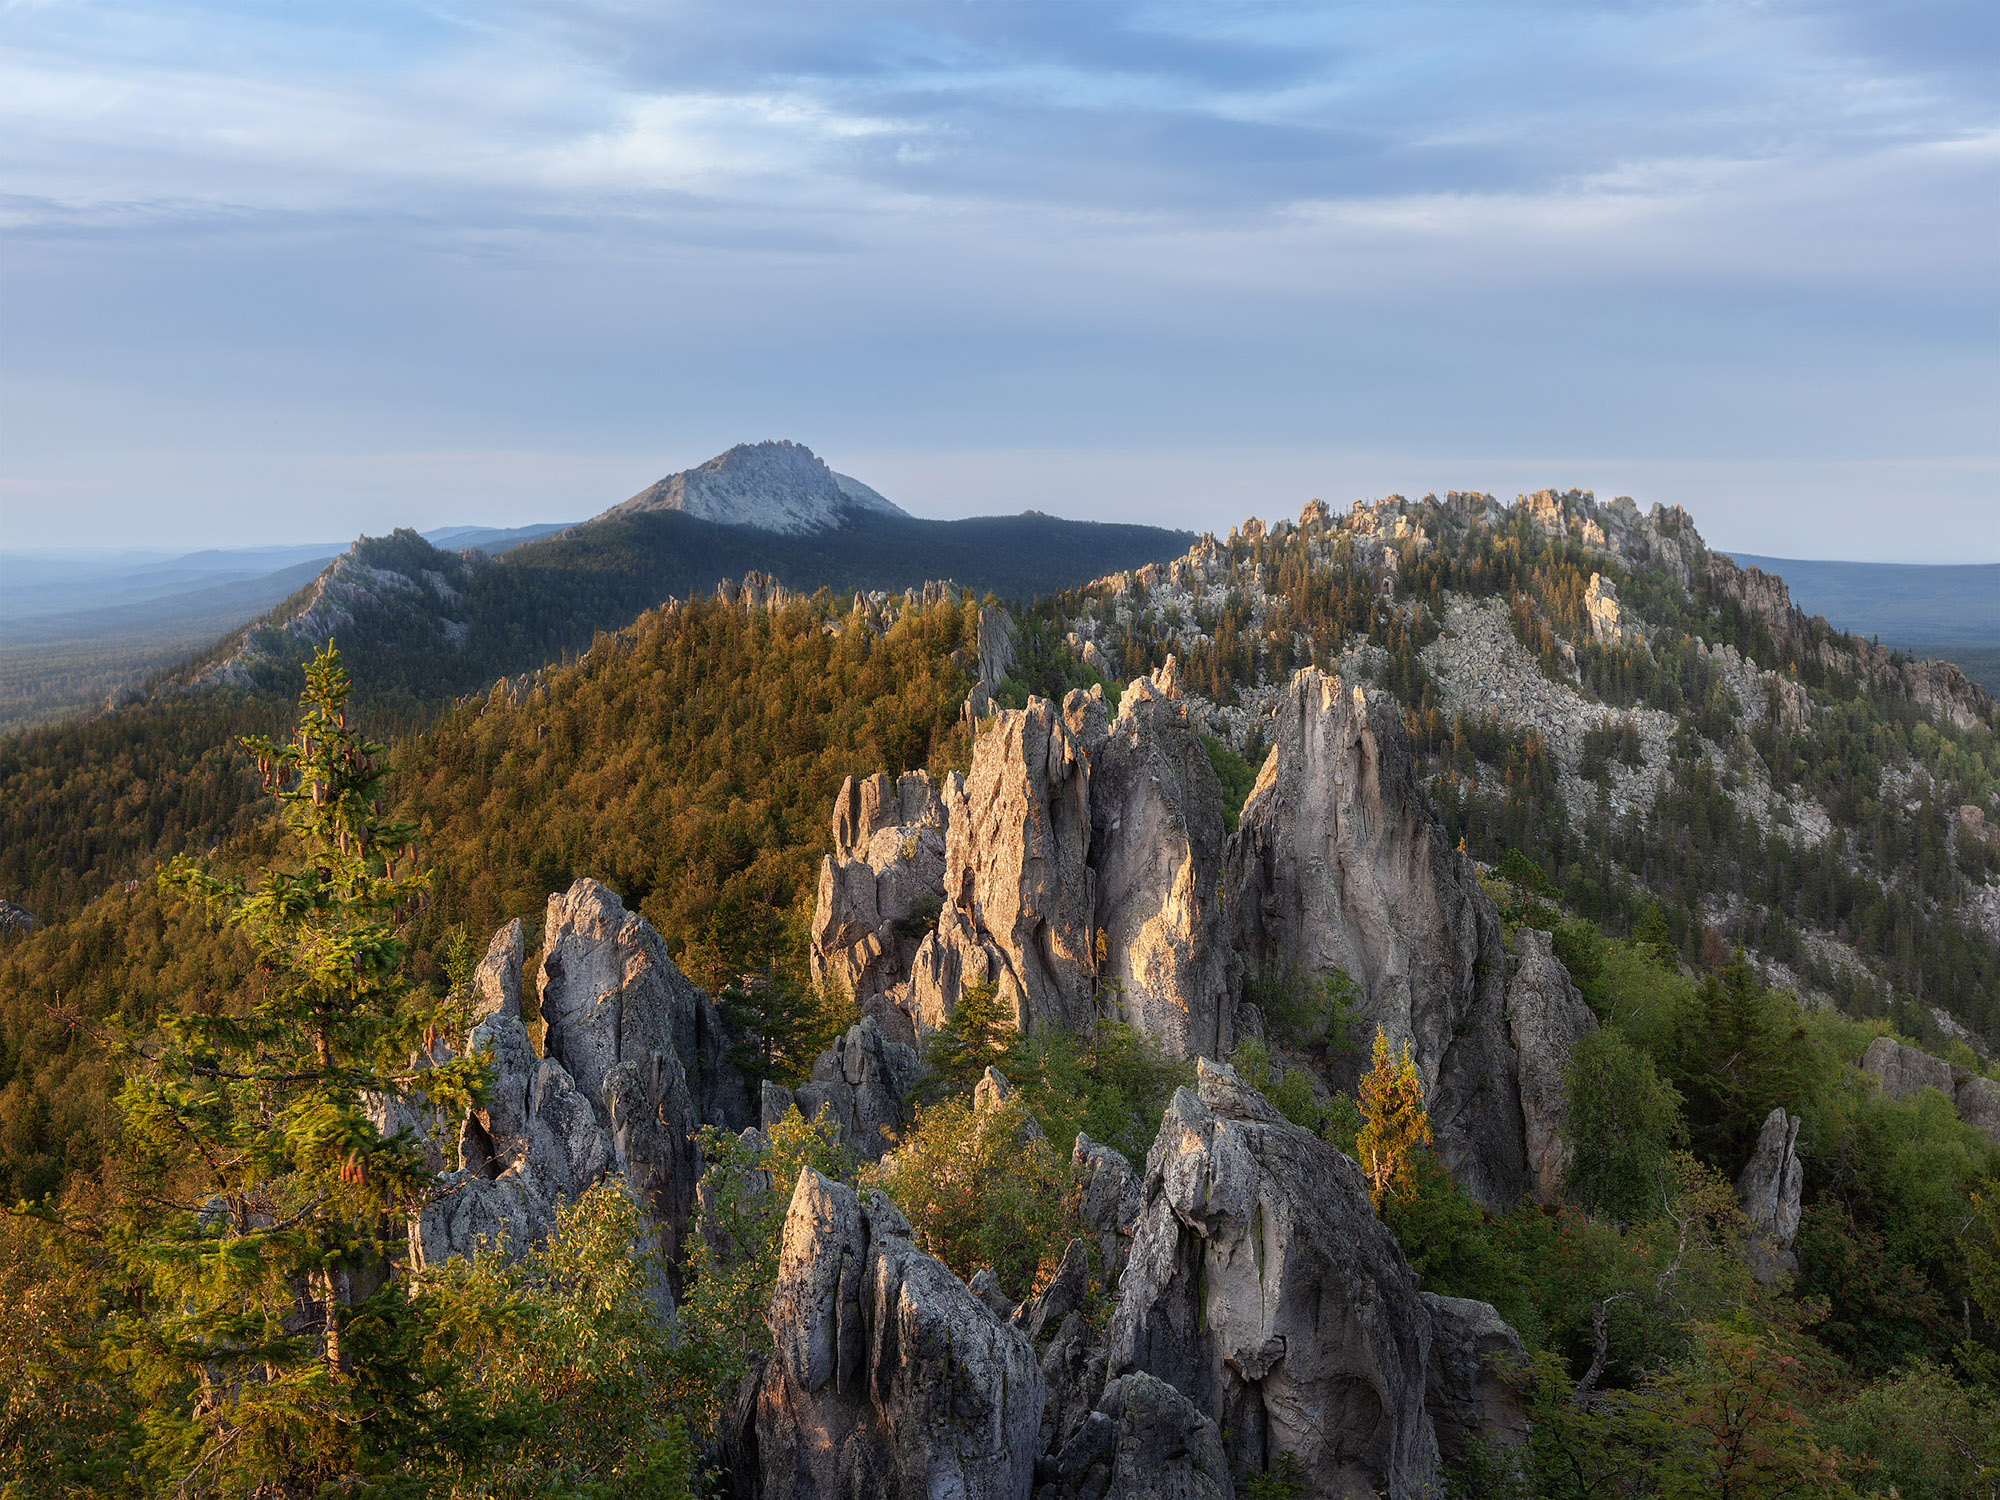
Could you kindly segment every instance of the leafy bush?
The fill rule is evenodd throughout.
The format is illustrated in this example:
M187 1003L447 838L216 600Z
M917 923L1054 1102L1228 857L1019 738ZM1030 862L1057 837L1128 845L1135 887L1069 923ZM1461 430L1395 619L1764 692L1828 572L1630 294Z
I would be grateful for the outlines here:
M1677 1091L1659 1077L1649 1054L1636 1048L1617 1030L1603 1027L1578 1039L1565 1074L1569 1114L1568 1142L1572 1153L1561 1185L1565 1198L1586 1210L1622 1222L1641 1222L1655 1211L1661 1199L1664 1159L1686 1140Z
M615 1177L599 1184L559 1211L556 1231L539 1247L484 1250L470 1261L454 1258L426 1276L421 1288L437 1322L428 1353L460 1373L467 1392L462 1420L483 1438L425 1474L428 1492L458 1500L555 1500L610 1500L627 1495L692 1500L697 1490L694 1444L675 1401L679 1358L672 1322L659 1313L665 1270L645 1247L651 1238L644 1212Z
M920 1109L905 1143L874 1166L862 1169L862 1184L882 1189L910 1220L916 1243L967 1280L983 1267L992 1267L1005 1293L1017 1300L1027 1297L1056 1269L1077 1227L1077 1181L1069 1162L1057 1155L1018 1096L980 1112L965 1098L950 1098Z

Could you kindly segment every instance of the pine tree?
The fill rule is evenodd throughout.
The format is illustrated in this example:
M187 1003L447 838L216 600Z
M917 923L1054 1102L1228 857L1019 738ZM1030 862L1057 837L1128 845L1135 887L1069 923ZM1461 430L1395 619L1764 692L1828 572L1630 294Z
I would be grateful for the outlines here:
M298 858L249 884L218 876L184 855L161 872L161 885L246 937L258 968L248 992L217 1008L186 1007L160 1017L154 1036L131 1046L119 1104L135 1168L146 1185L120 1229L125 1258L145 1294L120 1331L137 1384L149 1400L152 1456L182 1493L307 1494L326 1482L398 1469L414 1450L438 1441L450 1411L421 1355L423 1307L398 1276L408 1220L434 1181L406 1120L469 1104L484 1075L479 1060L452 1060L438 1038L455 1033L450 1005L411 988L401 973L407 950L398 928L423 897L412 826L379 816L383 748L358 737L347 721L348 681L331 644L310 665L296 733L288 743L243 740L282 805Z
M1413 1160L1417 1151L1431 1143L1431 1134L1423 1099L1423 1085L1407 1043L1393 1051L1385 1033L1378 1028L1370 1071L1360 1081L1358 1096L1364 1125L1356 1140L1357 1155L1369 1180L1371 1198L1379 1208L1385 1196L1404 1197L1414 1189Z

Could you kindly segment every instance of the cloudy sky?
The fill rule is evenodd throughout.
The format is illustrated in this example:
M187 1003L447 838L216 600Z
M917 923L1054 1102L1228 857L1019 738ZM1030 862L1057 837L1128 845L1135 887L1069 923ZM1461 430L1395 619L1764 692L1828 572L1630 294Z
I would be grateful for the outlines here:
M1777 555L1969 562L2000 559L2000 16L1991 0L1126 3L1122 0L475 0L236 3L0 0L0 465L10 546L196 544L338 538L394 526L577 519L738 441L790 436L924 515L1041 510L1203 527L1391 492L1573 486L1685 504L1716 545Z

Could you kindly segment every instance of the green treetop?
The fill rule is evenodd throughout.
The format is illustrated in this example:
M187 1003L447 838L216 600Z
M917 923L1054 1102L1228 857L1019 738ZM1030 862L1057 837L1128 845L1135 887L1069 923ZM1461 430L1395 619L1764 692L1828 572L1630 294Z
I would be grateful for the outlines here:
M295 860L248 883L221 877L184 855L161 872L161 884L246 936L257 963L248 991L216 1007L188 1004L160 1017L154 1035L131 1048L119 1105L144 1204L121 1229L124 1255L144 1294L120 1333L136 1381L149 1396L153 1459L188 1492L303 1493L333 1479L395 1468L448 1407L421 1367L417 1303L399 1277L407 1224L435 1181L408 1121L467 1107L483 1081L482 1062L453 1059L441 1037L458 1034L453 1005L410 987L402 973L407 948L398 926L422 899L427 877L417 869L413 826L381 818L382 747L358 737L347 720L348 681L331 644L312 662L291 741L244 740L285 811Z

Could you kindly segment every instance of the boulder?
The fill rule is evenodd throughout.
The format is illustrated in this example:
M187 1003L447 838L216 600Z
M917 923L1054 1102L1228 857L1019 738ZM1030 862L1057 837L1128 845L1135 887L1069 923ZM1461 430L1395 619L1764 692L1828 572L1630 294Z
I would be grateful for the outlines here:
M1498 913L1478 883L1473 862L1449 843L1428 801L1395 701L1306 668L1295 675L1270 724L1274 743L1230 841L1223 880L1235 945L1252 971L1310 983L1344 970L1357 985L1359 1017L1398 1044L1408 1041L1423 1080L1437 1150L1463 1187L1481 1204L1500 1211L1516 1203L1528 1185L1517 1062L1505 1015L1506 974ZM1366 1060L1366 1046L1349 1056L1335 1084L1351 1088Z
M908 1101L921 1071L921 1062L913 1047L887 1039L877 1018L870 1015L851 1028L815 1061L812 1077L795 1092L796 1105L806 1119L815 1119L823 1106L828 1109L847 1146L865 1159L878 1160L899 1138L907 1122Z
M1213 1422L1171 1384L1137 1371L1110 1382L1089 1418L1049 1465L1050 1481L1039 1493L1056 1500L1233 1500L1236 1491L1223 1441Z
M1266 1473L1287 1453L1296 1456L1311 1496L1383 1495L1395 1500L1423 1496L1436 1478L1437 1442L1424 1402L1433 1317L1396 1242L1374 1213L1360 1167L1334 1148L1286 1120L1228 1067L1200 1061L1196 1088L1177 1090L1148 1158L1141 1215L1107 1338L1111 1376L1143 1371L1169 1383L1222 1431L1237 1473Z
M1747 1250L1751 1265L1760 1282L1768 1283L1798 1268L1793 1248L1800 1221L1803 1172L1796 1148L1801 1119L1775 1107L1762 1126L1756 1151L1737 1182L1738 1192L1744 1206Z
M1956 1098L1952 1065L1923 1051L1902 1044L1890 1036L1874 1038L1860 1062L1861 1069L1877 1080L1884 1095L1900 1100L1912 1098L1925 1087L1935 1088L1949 1099Z
M554 1211L530 1164L525 1161L494 1179L472 1170L460 1170L440 1177L433 1195L410 1224L409 1237L412 1269L436 1268L453 1256L470 1257L484 1249L516 1254L545 1238L554 1226Z
M752 1415L738 1441L751 1450L730 1455L735 1467L753 1469L765 1500L928 1500L935 1495L980 1500L1028 1500L1044 1400L1044 1380L1027 1340L988 1310L945 1266L911 1246L907 1221L878 1193L861 1202L851 1190L807 1169L801 1172L786 1220L769 1318L776 1353L760 1375Z
M1980 1131L1996 1145L2000 1145L2000 1083L1982 1076L1968 1073L1959 1078L1954 1093L1957 1112L1964 1123Z
M1090 862L1094 875L1094 918L1104 959L1099 980L1114 996L1119 1017L1150 1037L1171 1057L1225 1056L1236 1042L1231 1030L1231 954L1219 886L1225 837L1220 784L1183 703L1142 677L1126 687L1116 720L1090 756Z
M1524 1130L1524 1144L1532 1197L1546 1207L1559 1203L1561 1183L1569 1160L1567 1091L1564 1076L1574 1046L1583 1035L1597 1028L1597 1021L1553 951L1552 935L1523 927L1515 938L1519 963L1508 986L1505 1003L1510 1037L1517 1055Z
M1520 1337L1489 1303L1428 1293L1421 1294L1432 1315L1432 1339L1426 1375L1426 1405L1433 1422L1441 1457L1452 1464L1462 1460L1470 1446L1515 1449L1525 1446L1531 1427L1523 1394L1515 1377L1526 1368L1526 1351Z
M966 985L992 981L1021 1030L1041 1022L1085 1032L1096 1020L1092 911L1087 863L1091 830L1087 759L1058 712L1046 699L1033 698L1026 709L999 711L974 746L971 773L948 778L942 795L946 816L945 898L937 931L925 940L917 959L912 1001L920 1029L940 1026Z

